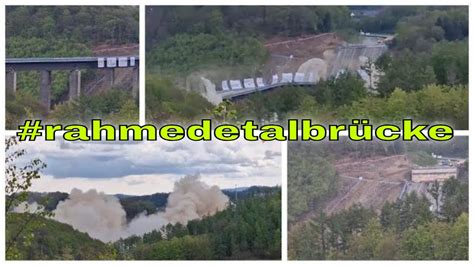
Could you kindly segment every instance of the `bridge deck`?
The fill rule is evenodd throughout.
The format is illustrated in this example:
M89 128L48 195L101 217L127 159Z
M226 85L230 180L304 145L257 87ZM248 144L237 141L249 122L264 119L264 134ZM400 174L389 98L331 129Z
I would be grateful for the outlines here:
M236 98L258 92L261 92L285 86L312 86L316 85L316 82L293 82L289 83L278 83L266 85L264 87L256 88L245 88L236 90L222 91L218 91L217 93L221 95L223 100L224 99L231 99Z
M135 65L138 66L139 64L139 56L117 56L113 57L110 56L106 57L62 57L40 58L6 58L6 70L23 71L46 70L67 70L78 69L99 68L99 59L116 58L118 61L118 58L135 58ZM126 67L130 67L127 63ZM103 68L107 68L104 64ZM117 65L116 67L121 67Z

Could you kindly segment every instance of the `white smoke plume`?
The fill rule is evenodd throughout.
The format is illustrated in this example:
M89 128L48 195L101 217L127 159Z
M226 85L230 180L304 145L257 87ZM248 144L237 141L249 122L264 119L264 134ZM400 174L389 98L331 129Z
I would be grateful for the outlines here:
M113 196L106 195L95 190L90 190L86 192L77 189L73 189L70 194L67 200L59 202L54 213L54 219L60 222L68 224L79 231L83 232L87 232L90 236L106 242L121 238L123 228L126 224L126 214L117 198Z
M229 200L227 196L216 186L209 187L204 183L200 181L198 175L184 177L175 183L173 193L169 194L166 210L164 214L165 218L172 223L178 223L185 224L190 220L202 218L202 217L211 215L226 208Z
M100 193L94 190L83 192L77 189L73 189L68 199L59 203L54 213L54 219L60 222L69 224L79 231L86 232L92 237L105 242L113 241L133 235L142 235L145 233L160 229L165 225L169 223L173 224L178 223L185 224L189 221L195 219L200 219L206 216L212 215L226 208L229 200L227 196L223 194L217 186L209 186L199 180L199 175L190 175L183 178L175 183L173 192L169 195L167 205L165 211L150 215L141 214L136 217L128 224L126 222L126 214L117 198Z

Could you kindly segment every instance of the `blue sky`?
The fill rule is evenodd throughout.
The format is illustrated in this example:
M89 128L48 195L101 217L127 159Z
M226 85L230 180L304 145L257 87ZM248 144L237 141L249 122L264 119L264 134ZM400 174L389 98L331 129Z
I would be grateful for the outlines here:
M168 142L162 141L146 142L73 142L57 141L53 142L37 141L22 143L28 153L27 158L39 158L49 165L42 173L42 178L34 182L31 190L38 191L60 191L69 192L73 188L78 188L82 190L95 189L111 194L119 193L139 195L171 191L175 181L188 174L200 174L202 180L210 185L217 185L223 188L227 188L257 185L263 185L272 186L281 184L281 142L249 142L245 141L223 142L218 141L208 142L194 142L190 141Z

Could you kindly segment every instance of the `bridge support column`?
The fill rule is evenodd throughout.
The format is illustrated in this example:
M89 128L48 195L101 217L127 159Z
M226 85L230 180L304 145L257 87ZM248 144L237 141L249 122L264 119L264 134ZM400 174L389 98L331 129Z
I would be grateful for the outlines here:
M43 105L45 105L48 111L50 110L51 100L51 82L52 84L51 71L49 70L44 70L40 71L40 100Z
M134 98L138 98L139 94L139 68L137 67L135 68L133 68L132 81L132 94Z
M7 94L15 94L17 89L17 75L16 71L12 70L6 72L6 90Z
M69 75L69 100L73 99L79 96L80 96L81 90L81 71L79 70L72 70Z
M110 68L106 70L106 79L109 84L110 88L111 87L115 86L115 73L114 68Z

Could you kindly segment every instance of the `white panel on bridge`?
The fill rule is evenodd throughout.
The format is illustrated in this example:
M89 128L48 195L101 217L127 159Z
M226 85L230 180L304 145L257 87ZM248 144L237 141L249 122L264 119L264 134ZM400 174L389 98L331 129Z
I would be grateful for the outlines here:
M289 83L293 82L293 74L291 73L282 73L282 78L281 83Z
M265 85L263 81L263 78L259 77L260 78L256 78L257 87L260 88L265 87Z
M241 89L243 88L240 80L230 80L230 86L232 90L236 90Z
M105 66L105 58L101 58L103 57L97 59L98 61L98 68L104 68Z
M272 76L272 83L270 84L274 85L272 84L277 84L278 82L278 75L276 74Z
M109 68L113 68L117 66L117 58L115 57L111 57L107 58L107 67Z
M228 81L227 80L223 80L225 81L222 81L221 86L222 84L222 90L225 91L229 91L230 89L228 85Z
M127 67L128 65L128 58L126 57L119 57L118 60L118 66L121 67Z
M294 80L296 82L304 82L304 75L305 77L304 73L297 73L299 72L295 73Z
M253 78L247 78L249 79L244 79L244 87L247 89L255 89L256 87L255 83Z
M130 57L130 66L133 67L135 66L136 62L136 58L134 57Z
M317 83L319 79L319 77L312 72L309 75L307 80L308 82Z

